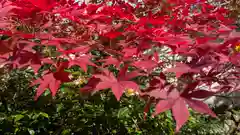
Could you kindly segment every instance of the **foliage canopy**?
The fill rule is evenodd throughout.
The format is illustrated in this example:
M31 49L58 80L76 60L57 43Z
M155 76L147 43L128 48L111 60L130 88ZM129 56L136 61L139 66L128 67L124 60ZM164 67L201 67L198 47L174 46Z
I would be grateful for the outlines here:
M189 117L189 113L188 108L216 117L213 111L201 100L220 93L235 91L240 90L239 79L239 67L240 63L239 44L240 35L235 30L234 19L228 18L229 12L226 8L216 7L208 3L204 0L166 0L162 1L156 0L145 0L141 1L133 0L126 2L120 0L90 1L84 2L80 5L71 0L1 0L0 15L0 31L2 35L0 55L1 53L1 57L0 61L2 65L11 68L27 68L31 67L39 77L33 81L31 86L39 85L36 92L35 101L49 88L54 97L62 84L71 82L70 72L66 71L70 68L79 67L86 75L84 83L80 89L81 92L94 94L98 91L110 88L118 101L119 101L125 91L131 91L146 101L146 106L143 112L147 113L151 104L155 104L155 109L154 116L167 110L171 110L173 116L176 121L176 131L179 131ZM212 84L217 84L213 88Z

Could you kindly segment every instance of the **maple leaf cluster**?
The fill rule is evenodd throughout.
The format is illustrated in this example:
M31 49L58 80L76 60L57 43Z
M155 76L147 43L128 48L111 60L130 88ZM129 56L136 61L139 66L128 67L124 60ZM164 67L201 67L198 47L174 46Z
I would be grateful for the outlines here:
M156 115L167 110L172 110L172 114L176 121L176 130L177 132L188 119L189 115L188 107L198 112L208 114L216 118L216 116L202 99L225 92L230 92L239 90L240 57L239 46L240 34L235 30L234 19L229 18L227 9L220 7L216 7L208 3L204 0L167 0L163 1L157 0L147 0L139 1L133 0L126 2L122 0L100 1L81 1L81 5L71 0L0 0L0 31L1 37L0 62L1 66L5 66L11 69L18 68L32 68L35 74L41 74L41 77L32 82L32 86L39 84L35 98L37 100L45 90L50 89L52 96L55 96L62 83L71 81L70 74L64 70L77 66L90 75L86 84L79 91L92 93L102 90L111 89L117 100L119 100L125 91L135 91L139 97L146 100L147 104L144 110L147 114L151 104L155 105L155 111L152 115ZM40 73L40 69L45 65L49 65L47 69ZM215 87L211 86L215 83Z

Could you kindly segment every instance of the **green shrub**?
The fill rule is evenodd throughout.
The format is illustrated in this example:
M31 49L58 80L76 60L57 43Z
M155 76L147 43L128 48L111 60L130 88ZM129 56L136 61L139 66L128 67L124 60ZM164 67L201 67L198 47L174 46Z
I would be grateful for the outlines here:
M93 95L88 95L79 93L79 89L76 87L69 87L69 85L63 86L56 97L52 98L50 94L46 92L38 101L33 101L34 93L34 88L29 88L29 80L33 77L31 72L15 70L15 71L1 75L1 83L0 122L0 135L28 135L26 134L34 135L61 135L77 135L81 134L88 135L112 135L116 134L143 135L169 135L174 134L174 122L169 111L161 114L154 118L149 115L145 120L143 115L144 102L133 96L128 97L124 96L119 103L110 91L99 92ZM223 134L223 125L221 120L213 119L209 117L196 114L191 111L191 116L188 123L184 126L179 134L186 135L192 134L203 135L213 134L219 135ZM151 109L152 113L155 110Z

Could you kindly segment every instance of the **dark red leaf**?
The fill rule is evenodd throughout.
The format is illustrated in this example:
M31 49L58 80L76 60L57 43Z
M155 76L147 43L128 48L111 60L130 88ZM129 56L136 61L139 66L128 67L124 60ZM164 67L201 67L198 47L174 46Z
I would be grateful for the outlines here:
M195 88L199 85L199 81L194 82L189 84L188 83L184 90L181 94L182 96L186 96L187 95L194 90L195 90Z
M121 67L121 71L120 69L117 79L118 77L118 80L130 80L136 77L144 75L145 74L140 73L136 70L134 71L128 72L128 67L130 66L126 65L122 68Z
M199 90L195 91L191 92L193 93L188 94L188 97L195 98L206 98L212 96L216 94L216 92L214 92L203 90Z
M89 92L94 91L94 90L99 82L100 82L100 79L98 78L93 77L89 79L87 84L82 88L80 88L80 91L83 92Z
M206 104L201 101L189 99L185 99L185 100L189 106L191 108L196 111L200 113L203 113L211 115L213 117L217 117L215 113L209 108L207 104Z
M150 109L152 102L150 99L145 106L144 109L144 120L146 120L147 115Z

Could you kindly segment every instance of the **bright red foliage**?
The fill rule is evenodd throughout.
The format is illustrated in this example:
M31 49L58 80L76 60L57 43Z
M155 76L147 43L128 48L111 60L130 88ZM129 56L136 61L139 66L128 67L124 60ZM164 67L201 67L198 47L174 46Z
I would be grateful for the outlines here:
M144 111L148 112L150 104L156 104L155 115L167 110L171 109L176 122L176 131L178 131L187 120L189 116L188 107L198 112L216 116L201 99L209 97L219 93L240 90L239 82L240 68L240 50L238 46L240 41L240 34L234 30L234 19L228 18L228 10L220 7L215 7L204 0L169 0L165 1L155 0L146 0L139 2L132 0L127 3L122 0L107 1L99 3L96 1L88 1L80 5L70 0L0 0L0 33L7 38L1 40L0 59L1 64L13 68L17 68L32 67L36 74L41 67L46 64L51 65L47 72L40 78L34 81L32 85L39 84L36 94L36 100L48 87L54 97L62 83L70 81L68 74L64 69L74 66L78 66L91 75L88 82L80 91L91 92L111 88L118 101L126 89L133 89L139 93L139 98L144 97L147 101L147 105ZM149 79L145 84L147 88L139 88L141 82L132 79L141 76L145 76ZM110 72L109 68L112 65L120 72L116 75ZM168 79L170 71L176 74L174 81ZM218 87L211 91L211 84L217 83ZM204 85L210 88L204 90L200 87ZM87 69L92 66L91 70Z

